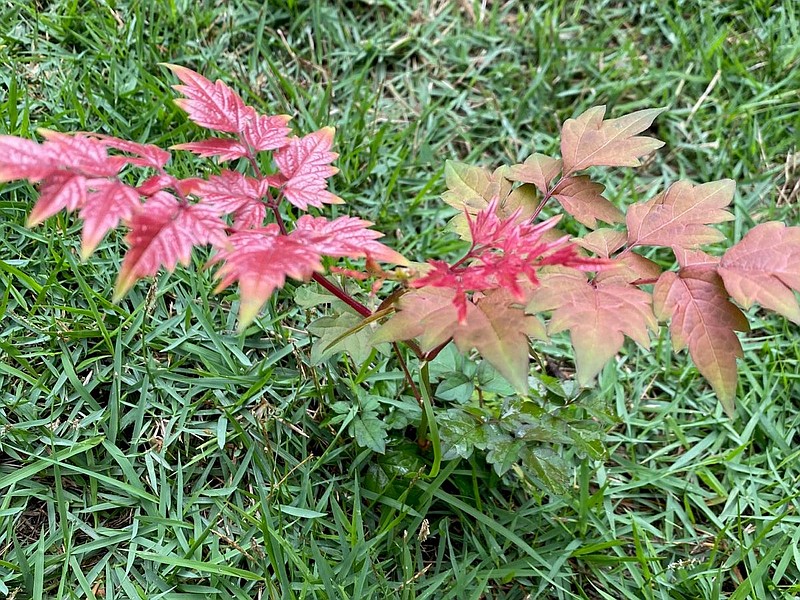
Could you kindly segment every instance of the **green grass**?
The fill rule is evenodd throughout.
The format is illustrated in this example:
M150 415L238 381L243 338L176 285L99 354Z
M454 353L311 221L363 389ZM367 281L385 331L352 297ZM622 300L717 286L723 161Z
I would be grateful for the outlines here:
M674 356L665 336L649 353L632 347L604 372L592 397L617 417L605 436L606 460L581 459L567 448L571 492L552 496L513 472L499 478L481 457L445 462L437 477L426 478L431 460L398 430L384 456L359 448L344 425L331 419L334 401L357 402L356 390L368 385L388 399L400 394L395 370L361 372L346 360L311 367L305 314L286 292L277 296L250 336L237 336L228 296L212 295L211 274L192 269L139 284L119 306L109 302L124 242L113 234L86 265L77 260L78 220L61 215L30 231L23 226L34 196L31 185L10 183L0 195L0 598L326 598L786 599L800 597L800 416L800 352L796 326L756 311L740 372L737 419L729 422L685 355ZM734 222L724 230L735 240L756 223L774 218L799 223L796 162L800 125L800 5L794 2L394 2L122 2L63 0L36 3L13 0L0 5L0 132L33 137L36 129L93 130L168 146L201 134L170 101L172 77L158 62L180 63L225 80L263 111L292 113L298 132L325 125L337 126L338 175L333 190L349 202L341 210L375 221L393 246L418 260L458 252L459 244L439 231L451 214L440 200L444 159L455 158L491 167L539 152L556 153L559 123L593 105L607 103L612 116L645 107L668 106L653 131L667 146L642 168L600 174L614 202L642 200L676 178L738 180ZM198 162L176 154L173 168L190 175Z

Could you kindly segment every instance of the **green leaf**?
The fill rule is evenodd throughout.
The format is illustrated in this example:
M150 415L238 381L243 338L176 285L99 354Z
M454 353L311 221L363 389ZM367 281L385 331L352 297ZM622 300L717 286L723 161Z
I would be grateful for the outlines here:
M453 372L446 375L436 388L436 397L442 400L453 401L461 403L465 403L470 400L474 390L474 386L471 378L462 373Z
M355 439L359 446L371 449L375 452L382 454L385 452L387 436L386 424L374 414L367 414L362 416L357 416L350 425L350 432Z
M553 450L543 447L532 448L526 448L522 455L522 462L544 485L550 491L557 494L564 494L568 491L569 477L567 465L560 455L556 454Z
M373 333L372 328L368 326L356 330L363 322L362 317L350 312L344 312L336 316L326 316L312 322L307 328L309 332L320 337L312 345L310 361L313 365L317 365L338 353L343 352L349 355L357 365L362 365L368 360L372 352L371 340ZM351 335L343 335L351 331Z

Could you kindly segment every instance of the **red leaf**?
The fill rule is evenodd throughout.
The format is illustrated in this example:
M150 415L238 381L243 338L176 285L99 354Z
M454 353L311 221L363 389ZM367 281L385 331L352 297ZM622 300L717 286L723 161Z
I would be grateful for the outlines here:
M190 119L199 125L208 129L231 133L238 133L244 131L249 121L256 117L254 109L246 105L239 95L219 79L214 83L197 73L185 67L169 64L164 64L186 85L176 85L172 87L187 98L175 100L175 104L187 112Z
M258 115L248 123L242 133L242 137L247 144L255 151L262 151L275 150L284 147L290 142L289 137L291 130L287 125L291 118L289 115L282 115L268 116Z
M13 136L3 135L0 138L0 182L6 182L21 179L26 179L32 181L38 181L45 178L58 168L58 163L41 145L34 141Z
M403 265L408 265L407 259L392 249L375 240L383 236L380 232L369 229L371 222L352 217L343 216L330 221L323 217L314 217L305 214L296 221L295 229L288 235L299 244L307 246L319 254L335 257L363 258L367 256L373 260Z
M225 224L214 211L209 211L203 202L192 205L183 204L170 194L161 190L148 199L141 210L134 215L130 223L131 230L125 238L130 247L123 261L115 289L114 300L118 300L126 294L139 278L155 274L162 265L171 272L177 264L188 265L193 246L211 243L220 244L225 241Z
M230 170L224 170L217 176L212 176L206 181L200 180L193 190L193 194L202 199L204 204L219 215L234 214L234 227L239 228L246 228L262 225L266 212L262 199L269 195L269 183L267 179L258 180Z
M747 233L742 240L727 251L722 258L718 270L730 295L743 307L748 308L755 302L782 315L800 325L800 307L792 290L800 291L800 227L787 227L778 222L769 222L758 225Z
M588 282L584 274L570 270L561 270L541 274L541 284L532 291L531 299L526 308L528 313L554 311L547 327L551 335L568 329L575 352L578 382L583 386L588 385L604 366L620 349L624 342L624 336L628 336L644 347L649 348L648 329L656 331L657 323L652 313L650 295L630 285L615 283L593 285Z
M598 106L590 109L575 119L569 119L562 125L561 148L565 176L592 166L637 166L641 164L638 158L659 148L665 144L657 139L636 135L649 128L653 121L664 109L651 109L639 111L616 119L604 120L605 106Z
M129 221L141 207L138 191L116 180L96 180L89 186L92 188L80 211L80 216L83 221L81 257L85 260L91 254L108 231L115 228L121 220Z
M250 324L274 291L284 285L287 276L306 281L316 272L322 271L319 253L314 250L280 233L279 225L271 224L265 227L236 232L228 238L228 247L218 252L212 259L209 264L225 261L215 274L220 281L215 290L219 292L235 281L239 282L240 299L239 318L239 328L240 332Z
M89 132L84 134L98 140L103 146L131 154L136 155L133 157L123 157L128 164L144 167L149 167L157 169L163 168L169 160L171 156L169 152L153 144L142 144L106 135Z
M86 178L81 175L74 175L66 171L57 171L48 175L41 185L39 191L39 197L27 220L26 226L32 227L41 223L63 209L72 211L82 206L86 199Z
M727 179L695 186L686 181L680 181L673 184L663 193L644 203L639 203L629 206L627 214L628 242L630 247L641 245L691 248L706 244L724 240L724 234L707 225L734 219L730 212L724 209L732 199L735 185L732 180Z
M601 195L605 187L593 182L586 176L572 176L561 180L555 189L553 195L567 212L581 223L592 229L596 228L598 219L607 223L617 223L625 220L622 212Z
M327 179L339 171L330 165L339 155L330 151L335 129L327 127L303 137L291 139L288 145L276 152L274 156L275 163L286 180L282 188L285 196L292 204L305 211L309 205L320 209L324 203L339 204L343 202L340 198L327 190Z
M78 134L74 135L61 133L44 129L37 130L46 140L42 145L46 160L57 166L58 170L65 170L90 177L115 177L128 160L124 156L108 156L105 145L99 140Z
M220 162L234 160L248 155L248 149L242 142L236 139L218 138L211 138L200 141L173 145L171 149L183 150L190 151L202 157L218 157Z
M675 352L687 347L699 372L710 382L727 413L732 417L736 390L737 376L736 358L744 355L735 331L749 331L748 323L741 311L730 302L721 278L714 269L706 267L682 268L678 274L670 271L663 273L654 287L653 296L655 314L662 320L671 318L670 331Z

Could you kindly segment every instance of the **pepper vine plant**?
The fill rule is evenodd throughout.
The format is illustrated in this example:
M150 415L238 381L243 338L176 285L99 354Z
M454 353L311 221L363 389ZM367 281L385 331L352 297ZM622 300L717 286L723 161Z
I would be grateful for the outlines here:
M727 413L733 416L741 345L736 333L749 330L743 310L756 303L800 324L800 310L793 290L800 290L800 228L773 222L759 224L717 257L701 248L724 241L723 233L711 226L734 218L727 209L734 195L734 182L728 179L698 184L680 180L648 201L633 203L624 212L603 196L604 187L591 179L586 170L593 167L633 167L664 143L643 135L663 109L644 110L607 120L604 107L595 107L562 125L559 159L535 153L522 163L489 170L456 162L447 162L445 202L459 211L449 226L465 240L466 252L454 263L439 259L416 265L384 244L370 222L349 215L331 219L309 213L344 201L328 190L328 179L335 174L332 127L297 136L292 133L287 115L261 115L222 81L213 82L183 66L166 65L181 82L173 87L184 96L174 102L198 125L214 133L211 137L171 147L235 166L207 177L176 178L165 169L172 153L159 147L89 132L69 134L40 129L43 142L0 135L0 182L27 180L38 184L39 197L27 220L33 227L62 210L77 211L82 225L81 256L87 260L108 232L124 225L127 245L113 296L117 302L142 278L189 263L193 247L211 245L218 293L237 283L239 331L245 331L286 278L319 284L329 300L341 305L340 314L308 325L325 343L316 347L318 360L343 350L366 361L375 354L358 348L391 344L405 378L403 389L417 400L419 444L433 446L435 472L442 458L469 457L475 447L487 451L499 474L521 459L541 479L552 484L553 453L544 445L529 448L524 441L553 441L554 416L532 401L532 379L553 391L559 384L543 375L531 378L530 357L547 337L568 330L574 351L576 388L588 386L628 337L647 349L661 322L668 322L675 351L686 348L699 372L708 380ZM492 410L465 380L460 397L445 380L434 392L429 371L432 360L453 344L462 353L477 352L483 360L460 368L479 378L489 371L498 373L512 386ZM364 259L365 269L333 268L341 276L355 280L374 279L373 293L393 284L392 293L371 309L360 286L342 287L324 274L323 257ZM359 398L361 414L352 430L361 444L384 450L374 401L363 392ZM679 268L665 271L641 252L654 246L672 250ZM558 231L559 219L567 214L590 232L573 238ZM586 436L571 426L561 429L564 438L578 444ZM559 204L563 214L542 220L544 206ZM452 408L435 414L434 403L458 400ZM347 419L348 406L336 403L340 423ZM538 434L545 419L552 425L550 438ZM355 349L346 342L358 335Z

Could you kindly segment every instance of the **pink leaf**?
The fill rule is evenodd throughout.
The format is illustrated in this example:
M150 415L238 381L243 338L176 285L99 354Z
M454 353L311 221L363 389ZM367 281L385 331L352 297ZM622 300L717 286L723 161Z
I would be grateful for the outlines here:
M90 177L115 177L127 161L125 157L108 155L105 145L99 140L78 134L74 135L61 133L44 129L37 130L46 140L42 145L47 160L58 165L58 170L67 170Z
M201 141L179 144L172 146L171 149L190 151L202 157L217 157L220 162L233 160L244 157L248 155L248 149L243 143L236 139L218 138L210 138Z
M373 223L356 218L344 216L330 221L323 217L314 217L306 214L297 220L294 230L289 234L291 238L301 244L313 249L317 253L329 256L359 258L368 256L373 260L405 265L409 262L400 254L375 240L383 236L380 232L368 229Z
M247 144L256 152L260 151L275 150L286 146L289 142L289 137L291 130L287 125L291 118L287 115L266 116L258 115L248 123L242 133L242 137Z
M27 227L38 225L61 210L73 211L80 207L86 200L86 178L81 175L74 175L65 171L58 171L49 175L40 186L38 199L27 220Z
M123 261L115 289L114 300L117 301L125 295L139 278L155 274L162 265L170 272L179 264L188 265L193 246L211 243L222 244L225 240L225 223L202 203L192 205L182 204L171 194L162 191L154 194L132 218L130 224L131 230L125 238L130 247Z
M174 89L187 97L174 102L187 113L190 119L199 125L208 129L231 133L238 133L243 131L250 120L254 119L256 115L254 109L246 105L239 95L219 79L215 84L198 73L184 67L170 64L165 64L180 80L185 85L173 85Z
M141 207L138 191L116 180L97 180L90 184L91 189L86 200L80 211L80 216L83 220L81 257L86 260L108 231L115 228L121 220L128 221Z
M271 224L265 227L236 232L228 238L228 247L219 251L211 260L210 264L224 262L215 275L220 281L215 291L220 292L236 280L239 284L240 297L239 320L239 330L243 330L252 321L275 290L283 286L287 276L300 280L308 280L314 273L322 270L319 253L312 249L280 233L279 225Z
M106 147L136 155L133 157L124 157L127 163L142 167L149 167L157 169L163 168L169 160L171 156L169 152L153 144L142 144L106 135L89 132L85 134L98 140Z
M214 211L220 215L237 212L243 209L252 216L259 210L252 207L257 204L263 209L262 199L269 196L269 181L265 179L258 180L235 171L223 170L219 175L211 176L206 181L200 180L191 193L202 199L207 208Z
M21 179L26 179L30 181L38 181L45 178L58 168L58 163L41 145L34 141L13 136L3 135L0 138L0 182L6 182Z
M330 151L335 129L327 127L303 137L291 139L288 145L277 151L274 156L275 162L286 181L283 186L283 193L292 204L305 211L309 205L320 209L324 203L339 204L343 202L340 198L327 190L327 179L339 171L335 168L329 165L339 155Z

